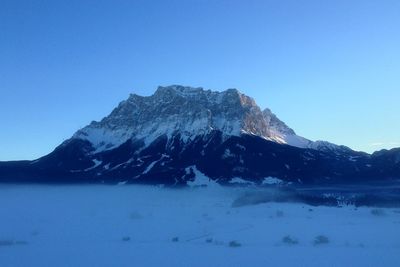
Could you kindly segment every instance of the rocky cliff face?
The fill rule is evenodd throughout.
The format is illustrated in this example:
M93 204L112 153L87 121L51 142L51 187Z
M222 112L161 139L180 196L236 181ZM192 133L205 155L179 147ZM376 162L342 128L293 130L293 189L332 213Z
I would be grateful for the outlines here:
M263 118L263 114L253 99L234 89L230 89L221 93L196 88L177 86L159 87L153 96L145 97L132 95L125 101L121 102L117 108L108 116L99 122L94 122L76 133L73 137L89 141L96 147L96 151L101 151L113 148L120 145L129 139L136 140L143 140L146 144L150 144L159 137L164 135L170 138L179 134L184 142L190 141L197 136L207 135L214 130L221 131L225 137L232 136L238 136L243 133L247 133L265 137L269 136L268 126Z

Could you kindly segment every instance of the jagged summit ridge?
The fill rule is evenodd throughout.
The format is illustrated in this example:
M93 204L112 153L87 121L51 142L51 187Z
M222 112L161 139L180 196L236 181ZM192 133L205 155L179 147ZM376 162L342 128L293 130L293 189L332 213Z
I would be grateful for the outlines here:
M225 137L238 136L245 134L255 135L276 142L301 147L311 147L312 142L296 135L294 131L290 128L268 109L262 111L253 98L247 96L236 89L231 89L221 92L206 90L200 87L191 87L176 85L164 87L160 86L152 96L140 96L132 93L127 100L121 102L110 114L99 122L94 122L77 132L73 138L88 140L93 145L97 152L117 147L129 139L136 140L143 140L145 144L150 144L159 137L165 135L170 138L179 134L184 143L198 136L203 136L215 131L221 131Z
M111 114L98 122L93 122L88 126L77 132L74 137L88 140L98 149L109 149L119 145L130 138L137 139L143 139L146 143L150 143L159 136L163 135L172 136L179 133L185 141L195 136L204 135L214 130L220 131L227 135L239 135L243 132L263 136L268 136L267 127L262 112L253 99L240 93L235 89L229 89L223 92L215 92L198 88L178 86L170 86L166 87L159 87L152 96L146 97L132 95L126 100L120 103L117 108L113 110Z

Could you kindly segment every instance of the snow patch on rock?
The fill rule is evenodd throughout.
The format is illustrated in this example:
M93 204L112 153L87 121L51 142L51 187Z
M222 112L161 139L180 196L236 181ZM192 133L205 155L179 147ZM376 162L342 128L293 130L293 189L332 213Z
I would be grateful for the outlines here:
M92 170L96 168L102 164L102 161L100 161L96 159L94 159L93 162L94 165L91 167L84 170L85 172L88 171Z
M284 181L278 178L274 177L267 177L263 179L262 184L263 185L278 185L283 183Z
M254 185L254 182L248 181L238 177L236 177L232 178L229 182L231 184L241 184Z
M215 181L210 178L197 169L197 167L195 166L191 166L185 169L187 174L189 174L192 170L195 176L193 181L187 181L187 185L191 187L205 186L210 187L219 187L220 185Z

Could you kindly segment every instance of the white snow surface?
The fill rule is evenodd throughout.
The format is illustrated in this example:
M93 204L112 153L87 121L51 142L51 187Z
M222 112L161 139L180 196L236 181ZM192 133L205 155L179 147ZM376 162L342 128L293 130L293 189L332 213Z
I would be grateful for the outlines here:
M43 267L91 266L102 267L117 266L121 267L136 266L189 266L193 267L216 266L222 267L306 266L398 267L400 262L400 209L382 209L382 215L374 215L369 208L353 208L312 207L300 204L284 204L270 203L232 208L232 202L243 193L249 193L249 189L199 188L176 190L155 187L135 186L66 186L62 187L40 186L9 186L1 185L0 193L0 267L38 266ZM326 236L330 242L320 245L313 245L315 238L321 235ZM291 245L282 241L287 235L299 243ZM229 247L231 241L236 241L241 247Z

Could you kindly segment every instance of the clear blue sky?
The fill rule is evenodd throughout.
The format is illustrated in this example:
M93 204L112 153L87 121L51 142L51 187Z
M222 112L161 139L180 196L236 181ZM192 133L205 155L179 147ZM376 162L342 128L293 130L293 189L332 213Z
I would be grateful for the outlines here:
M262 108L269 107L299 134L313 140L320 139L346 145L358 150L371 151L400 145L400 0L337 0L333 1L263 0L257 1L245 0L125 1L86 1L82 0L48 1L0 0L0 160L21 159L32 159L46 154L81 127L108 114L117 104L131 93L150 95L158 85L183 84L218 90L237 88L254 98Z

